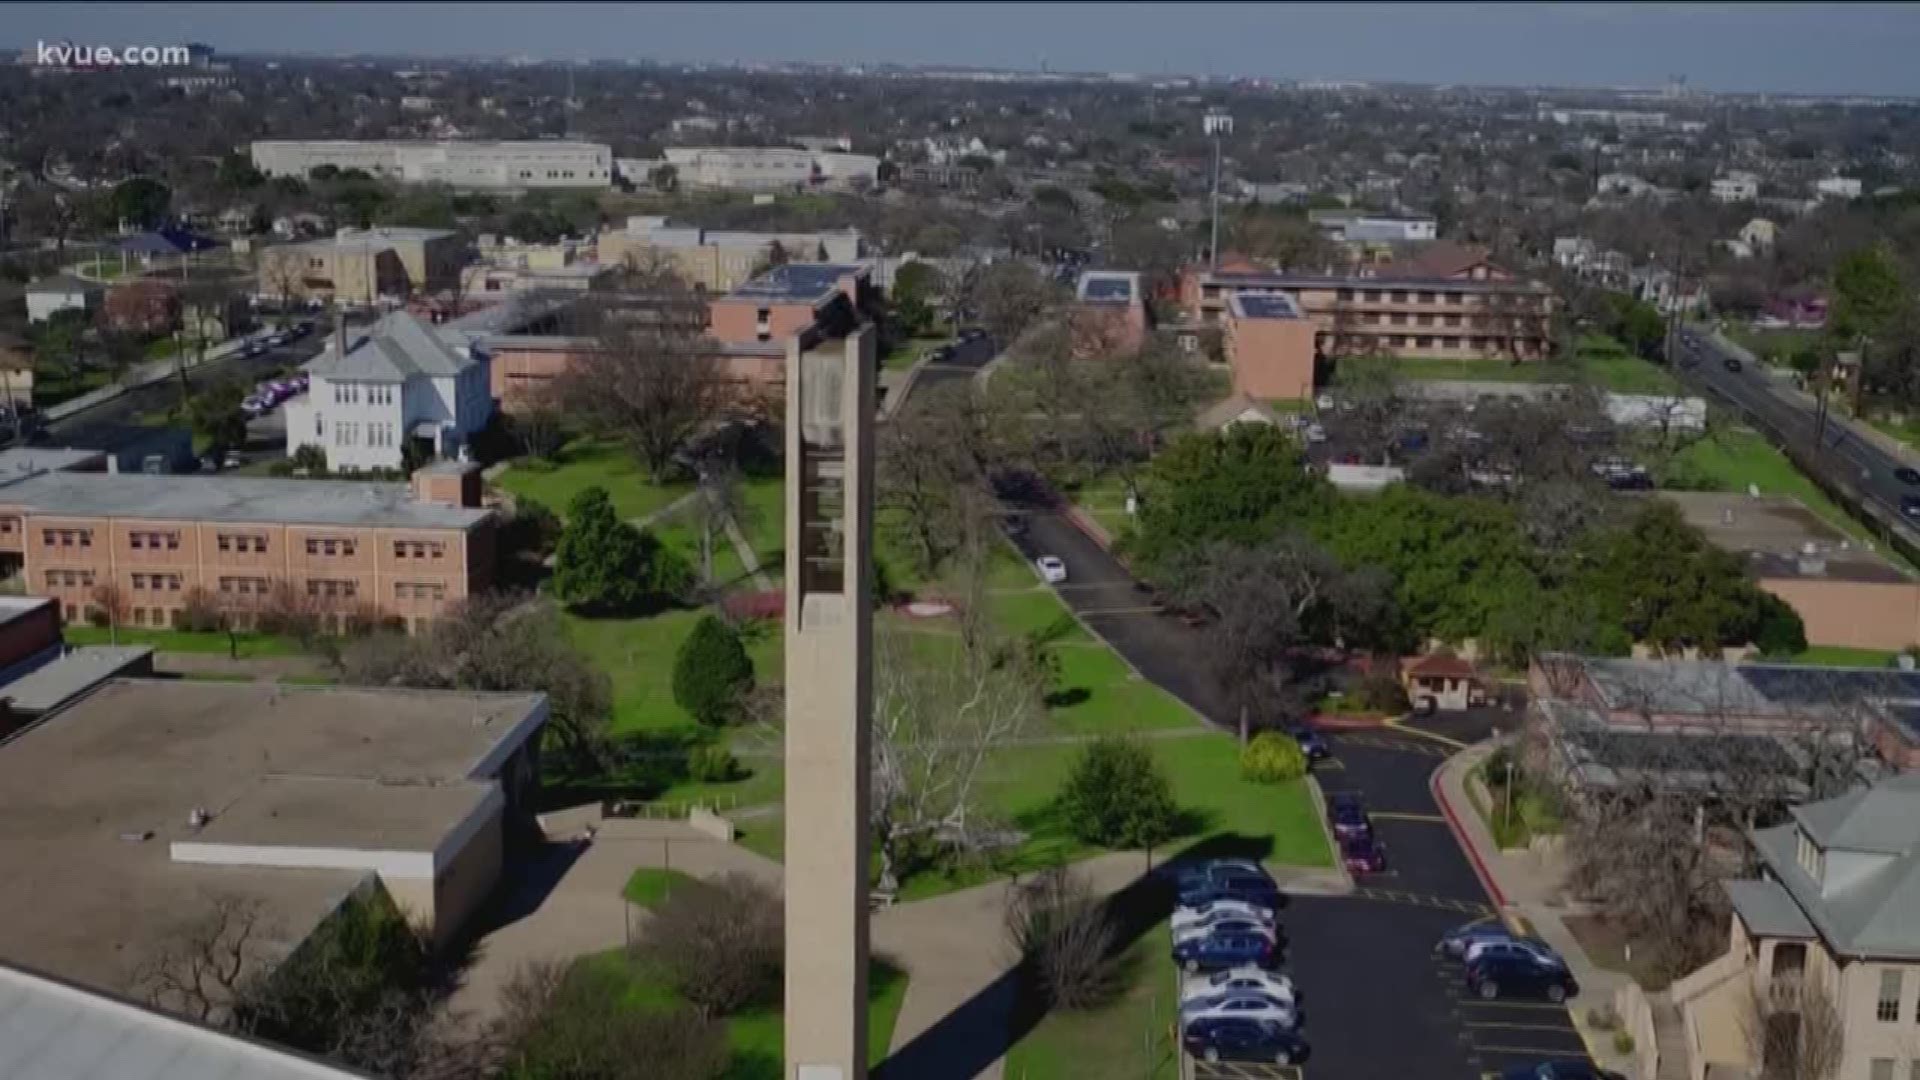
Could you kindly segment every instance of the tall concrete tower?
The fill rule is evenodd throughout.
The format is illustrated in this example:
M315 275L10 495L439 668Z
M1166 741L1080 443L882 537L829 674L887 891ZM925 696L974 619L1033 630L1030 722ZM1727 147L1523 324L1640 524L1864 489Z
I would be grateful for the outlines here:
M873 330L866 328L804 348L800 336L789 342L787 355L785 656L786 664L785 1079L790 1080L864 1080L867 1033L871 665L872 659L872 530L876 356Z

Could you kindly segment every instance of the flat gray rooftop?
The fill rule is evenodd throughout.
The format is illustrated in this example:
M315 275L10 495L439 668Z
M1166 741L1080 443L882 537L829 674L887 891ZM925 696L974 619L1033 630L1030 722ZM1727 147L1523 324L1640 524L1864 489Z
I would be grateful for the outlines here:
M1763 577L1833 578L1838 580L1893 583L1910 582L1911 578L1883 557L1830 526L1799 501L1785 496L1750 497L1741 493L1667 491L1657 496L1677 506L1686 520L1701 531L1713 545L1747 557L1750 572Z
M37 472L70 470L82 466L97 465L103 469L107 452L102 450L40 447L14 447L0 451L0 478L30 474Z
M318 846L372 850L408 845L456 826L497 758L537 732L543 696L116 679L0 743L0 911L0 959L115 992L128 991L139 964L179 925L205 913L212 897L233 895L261 905L269 948L299 942L365 878L368 872L201 865L172 860L170 845L229 828L236 842L302 839ZM187 816L197 807L213 815L206 829L191 829Z
M0 687L0 700L5 700L18 712L35 716L51 711L106 679L119 675L136 666L149 670L144 664L155 650L148 646L85 646L74 649L12 682Z
M405 483L361 481L59 472L0 482L0 505L29 508L43 514L184 521L200 521L465 530L486 517L491 511L416 502Z
M735 289L730 295L739 298L794 302L817 302L836 291L840 278L863 270L866 264L788 263L774 268Z

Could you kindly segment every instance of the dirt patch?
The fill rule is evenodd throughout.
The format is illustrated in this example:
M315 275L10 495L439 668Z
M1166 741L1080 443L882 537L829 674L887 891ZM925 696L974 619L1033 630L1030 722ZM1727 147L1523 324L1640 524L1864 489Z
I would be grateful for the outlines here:
M1630 940L1626 934L1602 914L1568 915L1563 921L1590 960L1599 968L1626 974L1647 991L1665 990L1670 981L1653 961L1654 951L1643 942Z

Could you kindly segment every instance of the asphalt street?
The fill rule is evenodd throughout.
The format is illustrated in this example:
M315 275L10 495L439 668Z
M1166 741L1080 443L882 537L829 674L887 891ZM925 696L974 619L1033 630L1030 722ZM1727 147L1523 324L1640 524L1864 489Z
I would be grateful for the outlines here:
M1436 959L1431 947L1445 929L1496 914L1491 899L1442 814L1429 783L1436 769L1457 746L1513 722L1512 715L1498 709L1430 718L1401 728L1329 732L1335 756L1315 768L1324 791L1357 793L1365 800L1388 856L1388 872L1360 876L1350 898L1294 897L1288 907L1289 969L1308 997L1310 1058L1300 1073L1304 1080L1371 1080L1399 1076L1472 1080L1513 1067L1587 1055L1566 1008L1540 1002L1482 1003L1466 993L1459 964ZM1122 565L1049 503L1037 497L1008 504L1028 525L1014 541L1029 560L1048 553L1064 559L1070 578L1056 589L1066 603L1146 677L1179 697L1220 727L1233 726L1217 684L1208 675L1204 634L1159 611Z
M1682 350L1680 375L1739 407L1776 437L1801 448L1813 448L1817 424L1814 403L1768 375L1760 363L1750 360L1741 363L1740 371L1729 370L1725 362L1737 353L1726 341L1689 328L1681 332L1683 339L1699 342L1699 358L1692 359ZM1892 474L1902 464L1861 434L1857 426L1830 408L1816 458L1832 480L1861 491L1870 502L1893 520L1902 520L1901 497L1920 493L1920 487L1909 487Z

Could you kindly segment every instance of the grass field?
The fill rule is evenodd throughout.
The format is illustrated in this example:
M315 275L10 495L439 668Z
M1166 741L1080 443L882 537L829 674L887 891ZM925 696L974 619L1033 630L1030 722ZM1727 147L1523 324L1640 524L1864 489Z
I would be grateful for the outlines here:
M922 356L940 346L950 344L955 340L951 335L934 335L930 336L909 338L897 344L882 359L882 368L903 371L917 363Z
M720 1080L778 1080L782 1074L783 1022L777 1006L752 1008L725 1020L731 1059ZM907 974L877 958L870 966L868 1002L869 1014L868 1048L870 1064L879 1063L886 1055L908 984ZM621 949L584 957L577 962L599 967L618 975L626 985L620 999L626 1007L639 1009L672 1007L679 997L663 974L643 959L631 959Z
M675 870L662 868L642 867L634 871L623 890L623 896L631 902L647 908L657 907L674 891L694 881L690 876Z
M668 730L695 726L697 722L672 701L672 669L679 645L704 613L699 610L673 610L642 618L586 618L568 613L564 620L570 639L612 680L614 731ZM783 629L776 620L753 624L746 633L749 654L754 660L757 680L774 683L782 679L780 642Z
M218 632L143 629L123 626L117 630L117 640L122 645L145 645L164 652L200 653L228 655L230 647L228 635ZM238 638L237 656L242 659L301 655L304 651L294 639L258 634L240 634ZM107 645L115 636L107 628L72 623L62 629L67 643L75 645Z
M1583 376L1602 388L1619 393L1661 394L1678 392L1679 384L1664 368L1632 354L1607 337L1590 336L1580 341L1573 363L1555 361L1517 363L1502 359L1478 360L1450 360L1408 359L1394 361L1392 370L1405 379L1506 382L1565 382Z
M1892 651L1831 646L1814 646L1790 658L1785 662L1812 666L1886 668L1894 666L1898 653Z
M1118 475L1108 474L1082 484L1071 496L1074 502L1106 530L1110 536L1117 539L1129 522L1126 512L1126 485Z
M658 510L694 489L690 484L654 485L625 449L612 443L577 438L557 453L552 463L520 459L500 474L494 483L518 498L533 498L563 516L570 501L580 492L595 485L606 488L616 511L623 519L643 516Z
M1156 921L1150 931L1133 943L1124 960L1128 977L1127 990L1105 1007L1079 1012L1052 1011L1008 1052L1005 1070L1007 1080L1072 1080L1083 1077L1125 1077L1143 1080L1172 1080L1179 1075L1179 1049L1172 1039L1171 1028L1177 1005L1174 974L1167 960L1171 946L1171 929L1165 921Z
M56 367L36 366L33 390L33 401L36 407L44 409L105 386L112 380L112 372L99 368L75 369L74 365L60 365Z

